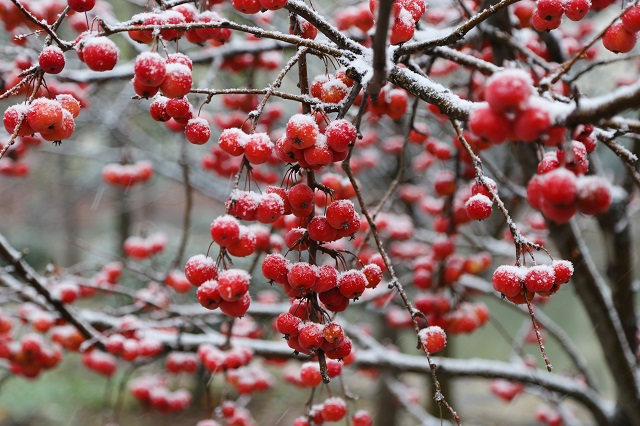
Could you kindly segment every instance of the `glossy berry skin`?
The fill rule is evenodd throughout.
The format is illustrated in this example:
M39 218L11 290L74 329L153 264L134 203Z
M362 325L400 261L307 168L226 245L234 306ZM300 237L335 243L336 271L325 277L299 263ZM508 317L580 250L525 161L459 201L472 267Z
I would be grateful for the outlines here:
M561 18L563 14L564 10L564 2L561 0L538 0L537 5L537 11L541 18L547 21L553 21Z
M567 0L564 6L565 10L564 11L567 18L573 21L580 21L585 17L589 10L591 3L589 0Z
M185 65L175 63L177 64L168 64L166 67L166 74L160 86L160 90L163 95L169 98L181 98L187 95L192 88L193 80L191 70Z
M486 196L482 194L477 194L469 198L465 204L466 214L473 220L482 220L486 219L490 216L492 209L492 200Z
M637 33L640 29L640 5L634 5L621 16L621 21L622 25L628 32L633 33Z
M623 26L622 22L616 22L607 29L602 39L603 46L608 50L615 53L626 53L632 50L637 41L637 33L630 32Z
M559 168L551 171L543 176L542 183L542 195L545 201L551 204L558 205L566 205L571 204L575 201L578 192L577 179L573 173L564 168Z
M76 12L86 12L91 11L94 7L97 0L68 0L67 2L70 9Z
M39 65L46 73L51 74L56 74L60 73L63 69L65 65L65 58L63 53L61 49L55 46L47 46L42 52L39 57Z

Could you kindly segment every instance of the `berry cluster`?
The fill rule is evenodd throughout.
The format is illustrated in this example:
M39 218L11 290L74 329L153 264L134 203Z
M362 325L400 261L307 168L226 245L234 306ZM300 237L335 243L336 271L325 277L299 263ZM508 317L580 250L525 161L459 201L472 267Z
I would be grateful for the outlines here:
M502 294L509 300L517 304L524 303L528 300L533 300L534 294L538 294L542 296L549 296L558 291L561 285L568 282L573 274L573 266L570 261L562 260L553 261L551 265L537 265L529 267L502 265L495 269L492 278L492 282L494 289Z
M542 212L545 217L557 223L564 223L570 220L578 211L586 215L594 215L606 212L609 208L612 200L611 187L607 180L600 176L593 175L585 176L588 166L587 149L583 143L578 141L572 141L570 145L571 150L567 153L563 150L559 150L545 154L538 166L538 173L532 177L527 186L527 200L532 207Z
M54 368L60 361L62 357L62 352L59 346L55 345L48 345L39 334L28 334L24 336L18 341L10 341L10 322L4 316L0 324L1 330L0 337L0 358L8 360L11 373L29 378L35 378L43 371Z
M219 272L216 279L210 279L204 282L198 287L196 295L197 299L202 306L211 310L218 308L227 315L234 317L240 317L244 315L248 309L251 301L250 295L248 291L251 277L246 271L238 269L230 269Z
M129 384L129 389L133 396L139 401L156 409L162 413L168 413L182 411L187 409L191 405L192 399L191 393L185 389L180 389L176 391L169 390L166 378L154 375L140 376L132 380Z
M104 182L116 186L126 188L148 181L153 175L154 170L152 164L148 161L139 161L132 164L127 164L111 163L104 166L102 170L102 175Z
M83 353L82 360L83 365L89 369L105 377L111 377L117 371L117 361L116 357L108 353L95 349Z
M532 78L525 72L516 68L495 73L487 81L484 90L484 98L487 104L476 108L471 114L469 120L469 128L477 136L493 144L500 144L507 140L514 140L528 142L532 142L544 137L551 139L547 133L552 127L551 118L540 98L534 95ZM551 144L556 142L549 141L544 144Z
M616 22L607 29L602 39L603 46L607 49L615 53L626 53L632 50L637 42L638 34L640 30L640 5L633 5L621 16L619 21Z
M15 134L19 136L29 136L38 133L45 141L60 141L69 138L75 130L75 123L74 119L80 113L80 104L76 98L68 94L58 94L54 99L39 97L30 103L23 103L11 106L4 111L3 122L6 131L10 134Z
M162 233L154 233L145 238L146 237L134 236L129 237L124 241L123 250L126 256L139 260L144 260L163 251L166 247L167 243L167 237Z

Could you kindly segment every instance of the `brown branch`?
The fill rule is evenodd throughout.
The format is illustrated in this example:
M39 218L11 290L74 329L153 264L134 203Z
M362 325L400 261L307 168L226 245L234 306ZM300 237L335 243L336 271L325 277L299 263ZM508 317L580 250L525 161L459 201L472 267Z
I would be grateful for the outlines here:
M367 85L366 89L367 95L375 101L386 81L387 77L387 53L388 33L391 17L391 11L394 0L380 0L378 3L378 15L376 21L376 29L373 38L373 58L372 60L373 74Z
M21 12L26 18L37 26L43 29L56 43L63 51L71 50L73 47L73 43L61 40L55 32L55 29L48 25L45 20L40 20L37 18L28 10L21 4L19 0L10 0ZM59 21L54 24L56 27L59 25ZM65 16L64 14L61 16Z
M61 317L76 328L86 339L95 341L97 346L104 349L104 343L100 334L92 325L76 314L68 307L55 298L47 288L46 280L42 277L24 260L22 255L18 251L13 248L4 235L0 234L0 255L14 267L15 273L23 279L41 295L47 302L54 309L59 313Z

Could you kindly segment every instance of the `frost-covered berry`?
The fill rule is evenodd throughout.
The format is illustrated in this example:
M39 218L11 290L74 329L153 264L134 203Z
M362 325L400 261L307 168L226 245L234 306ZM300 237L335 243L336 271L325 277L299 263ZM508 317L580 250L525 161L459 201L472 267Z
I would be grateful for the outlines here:
M63 69L65 65L65 59L64 54L60 48L56 46L48 46L44 48L39 57L39 64L43 71L49 74L56 74L60 73Z
M505 265L499 265L493 273L492 280L493 288L497 291L508 297L513 297L520 293L522 289L521 283L524 277L523 276L521 268L515 266Z
M533 292L542 292L551 290L555 282L555 273L553 268L548 265L537 265L529 268L526 274L524 282L527 290Z
M200 117L189 119L185 128L185 135L187 140L191 143L197 145L203 145L209 140L211 132L209 124L206 119Z
M186 263L185 268L185 276L190 283L195 286L199 286L206 281L216 279L218 271L213 258L200 254L191 257Z
M427 350L429 354L433 354L443 350L446 345L446 334L442 328L438 326L430 326L420 330L418 334L419 339L422 346Z

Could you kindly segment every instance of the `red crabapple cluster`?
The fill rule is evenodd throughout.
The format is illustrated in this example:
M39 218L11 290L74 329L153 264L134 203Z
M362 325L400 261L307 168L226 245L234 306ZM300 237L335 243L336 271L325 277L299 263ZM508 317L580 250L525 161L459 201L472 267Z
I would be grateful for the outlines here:
M545 296L550 296L559 290L560 286L568 282L573 274L573 266L571 262L564 260L555 260L551 265L517 266L501 265L493 272L492 281L494 289L504 295L506 298L514 303L519 304L533 300L534 294Z
M152 178L154 170L151 162L142 160L131 164L110 163L104 166L102 170L102 177L105 182L111 185L127 188L146 182Z
M144 375L133 379L129 383L129 389L134 397L140 402L157 410L162 413L168 413L182 411L186 409L191 405L192 399L191 393L185 389L179 389L175 391L171 391L168 386L168 381L166 377L157 375Z
M36 378L43 371L54 368L62 358L62 351L60 346L56 344L49 344L38 334L32 333L24 335L20 340L13 340L12 331L13 327L13 321L8 317L0 315L0 359L6 359L9 364L10 373L29 378Z
M160 253L166 248L167 242L167 237L162 233L155 233L146 237L136 236L130 236L125 240L123 248L125 255L133 259L139 260L143 260Z
M546 146L556 146L564 140L563 133L559 140L555 133L548 133L552 128L552 122L545 102L539 97L534 94L533 79L524 71L517 68L494 73L487 81L483 91L486 104L478 107L472 111L469 120L469 128L474 135L493 144L500 144L508 140L531 142L542 139Z
M22 103L11 106L4 111L3 122L5 129L9 134L15 136L29 136L37 134L47 141L59 141L70 138L76 128L74 118L78 116L81 107L79 102L74 96L67 94L59 94L52 99L45 97L38 97L30 103Z

